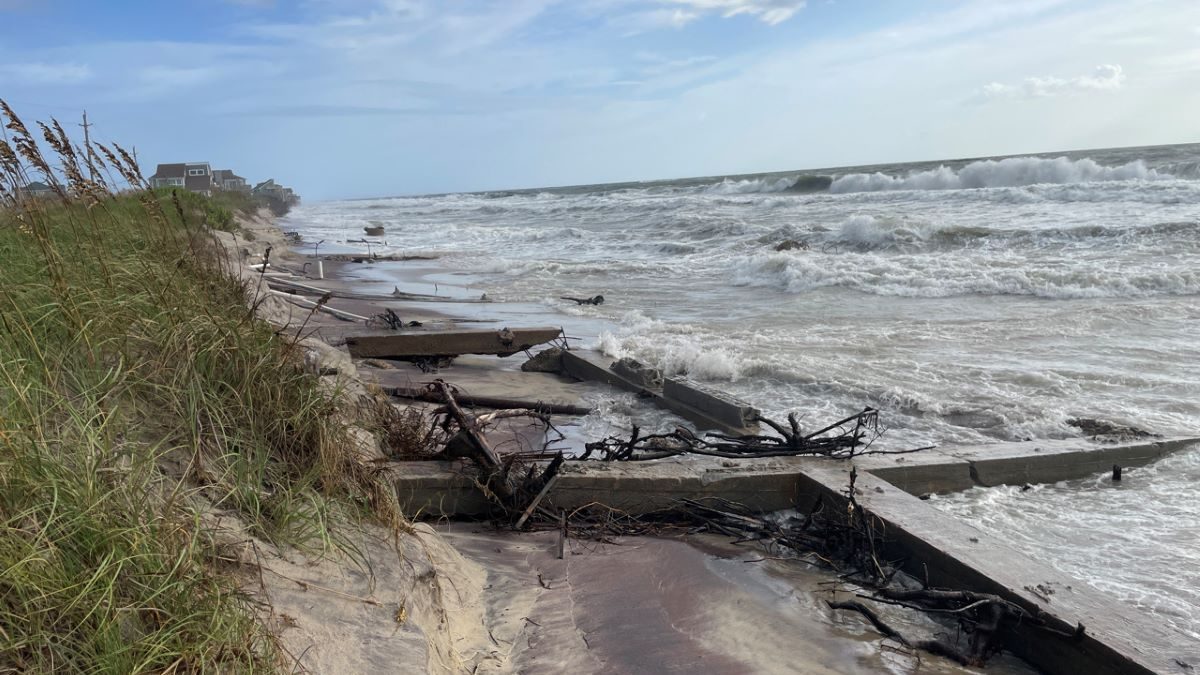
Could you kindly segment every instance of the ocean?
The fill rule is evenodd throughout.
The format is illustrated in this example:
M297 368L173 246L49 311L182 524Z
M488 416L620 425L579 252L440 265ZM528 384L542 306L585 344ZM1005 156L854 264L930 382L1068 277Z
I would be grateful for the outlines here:
M511 191L455 194L304 204L282 224L328 250L358 250L438 256L429 268L421 282L404 286L389 264L373 265L362 280L380 287L495 299L514 323L562 325L585 344L714 383L775 416L798 410L805 425L831 421L871 405L889 430L880 442L891 448L1079 437L1069 418L1095 418L1166 435L1197 435L1200 420L1200 144L1194 144ZM1147 609L1200 639L1196 480L1200 478L1200 449L1151 469L1131 472L1117 490L1089 480L1028 491L975 489L934 503L1056 566ZM616 398L581 428L600 436L649 415L632 400ZM560 296L587 297L604 295L602 306L578 306ZM490 305L446 305L448 313L479 312ZM367 225L384 225L384 237L363 237ZM1096 541L1116 542L1097 554Z

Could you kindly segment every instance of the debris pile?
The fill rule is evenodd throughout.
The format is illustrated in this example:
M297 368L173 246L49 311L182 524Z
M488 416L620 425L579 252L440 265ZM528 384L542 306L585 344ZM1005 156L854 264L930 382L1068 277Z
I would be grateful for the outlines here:
M755 420L773 429L778 435L731 435L710 433L701 438L682 426L669 433L642 435L635 425L628 439L609 437L603 440L586 444L582 459L588 459L595 453L598 459L606 461L636 461L658 459L684 454L706 455L727 458L742 458L809 455L845 459L867 454L902 454L921 451L929 448L894 451L870 450L871 444L882 434L876 409L869 408L810 433L803 432L796 413L789 414L787 426L760 415L755 415Z

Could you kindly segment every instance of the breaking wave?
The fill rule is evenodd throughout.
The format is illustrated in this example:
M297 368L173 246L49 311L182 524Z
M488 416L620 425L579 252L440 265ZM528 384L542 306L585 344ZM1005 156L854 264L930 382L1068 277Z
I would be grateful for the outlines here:
M1076 245L1085 245L1090 242L1167 249L1200 239L1200 223L1193 221L1172 221L1110 227L1094 224L995 229L982 225L967 225L934 223L908 218L889 218L866 215L855 215L844 220L838 227L825 231L821 237L822 250L838 247L859 251L894 250L913 252L941 247L961 247L984 241L993 247L1002 246L1009 250L1049 247L1060 248Z
M794 179L785 177L770 179L765 178L737 180L726 179L719 183L707 186L704 191L711 194L727 195L732 194L774 193L786 191L793 184Z
M703 188L704 193L723 195L777 193L787 192L796 193L809 193L827 191L833 183L833 179L828 176L806 174L798 176L788 176L773 178L762 178L735 180L727 178L719 183L708 185Z
M733 264L730 274L733 285L775 287L791 293L804 293L820 288L839 287L879 296L939 298L974 295L1010 295L1060 299L1079 298L1137 298L1200 294L1200 271L1191 268L1114 270L1102 265L1067 265L1063 258L1050 257L1031 261L1019 253L1002 254L995 252L988 256L890 255L868 252L856 253L793 255L789 253L766 253L749 256Z
M1016 157L997 160L983 160L970 163L957 170L946 166L897 177L878 172L869 174L862 173L843 175L832 182L829 192L844 193L901 190L944 190L984 188L1018 187L1043 184L1070 184L1096 182L1142 180L1146 181L1175 179L1174 175L1149 168L1142 159L1113 167L1104 166L1089 158L1074 160L1064 157L1051 159L1034 157Z

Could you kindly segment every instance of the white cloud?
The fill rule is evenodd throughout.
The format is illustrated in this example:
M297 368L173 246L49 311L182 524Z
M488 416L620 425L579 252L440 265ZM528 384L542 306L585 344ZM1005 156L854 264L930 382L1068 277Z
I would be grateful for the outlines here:
M0 64L0 81L14 80L25 84L42 85L55 85L78 84L92 78L92 72L89 66L75 63L60 63L30 62L28 63L18 63Z
M688 7L693 15L708 12L716 12L727 18L743 14L755 16L765 23L775 25L788 20L806 6L808 0L662 0L669 3Z
M986 100L1012 98L1044 98L1093 91L1113 91L1121 88L1125 79L1122 66L1113 64L1105 64L1096 67L1093 73L1066 79L1052 76L1042 77L1029 77L1017 84L1009 84L994 82L984 86L979 93L980 97Z

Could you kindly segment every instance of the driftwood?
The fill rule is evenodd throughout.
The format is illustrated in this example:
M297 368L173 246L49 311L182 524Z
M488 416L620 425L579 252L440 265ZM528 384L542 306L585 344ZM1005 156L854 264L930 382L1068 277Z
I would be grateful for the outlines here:
M879 426L877 410L866 408L860 412L811 432L803 432L796 414L789 414L787 426L759 415L754 420L772 428L778 435L729 435L710 433L701 438L681 426L669 433L642 436L638 427L634 426L628 439L612 437L585 445L584 460L595 454L603 461L623 461L658 459L686 453L731 458L764 457L808 455L836 458L849 458L869 454L902 454L921 451L928 447L896 451L869 450L871 444L884 432Z
M435 392L443 405L437 413L442 418L439 424L448 440L440 454L442 458L464 457L470 459L480 471L477 484L495 508L495 515L510 522L520 514L519 522L523 525L549 491L564 461L563 454L559 451L544 469L535 464L519 465L518 455L509 455L502 459L483 434L485 426L498 420L519 417L529 417L542 422L549 429L553 429L547 414L538 411L525 409L500 410L476 416L464 411L458 401L454 388L440 379L426 386L430 392ZM539 456L549 451L547 442Z
M512 491L505 468L498 455L488 442L482 433L482 425L473 417L464 412L457 402L451 387L443 381L439 380L430 385L430 389L439 391L444 404L444 410L448 421L452 420L458 425L458 433L456 437L464 441L455 447L463 448L463 454L475 462L481 472L481 482L488 492L500 500L502 504L511 498Z
M563 296L560 299L572 301L580 305L599 305L603 304L605 300L603 295L598 295L588 298L579 298Z

